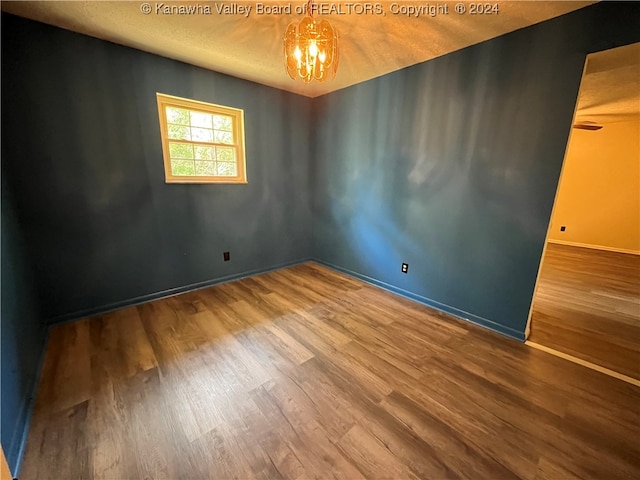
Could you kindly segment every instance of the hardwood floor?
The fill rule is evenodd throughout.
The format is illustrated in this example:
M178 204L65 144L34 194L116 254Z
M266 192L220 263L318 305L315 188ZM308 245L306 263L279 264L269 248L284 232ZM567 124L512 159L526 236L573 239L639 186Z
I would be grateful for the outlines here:
M640 380L640 256L549 243L547 247L533 304L530 341L534 342L574 356L633 378Z
M640 388L537 350L358 281L318 265L310 263L52 328L21 479L201 479L305 479L309 478L368 479L513 479L640 478Z

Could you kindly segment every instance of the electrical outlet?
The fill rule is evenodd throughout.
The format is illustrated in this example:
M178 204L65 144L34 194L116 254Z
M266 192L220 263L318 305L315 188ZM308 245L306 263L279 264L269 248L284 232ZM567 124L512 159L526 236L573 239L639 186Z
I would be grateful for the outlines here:
M223 258L225 262L230 260L230 252L223 252Z
M560 229L561 233L562 232L566 231L566 226L561 226Z
M402 263L402 265L401 269L402 273L408 273L408 267L409 267L407 263Z

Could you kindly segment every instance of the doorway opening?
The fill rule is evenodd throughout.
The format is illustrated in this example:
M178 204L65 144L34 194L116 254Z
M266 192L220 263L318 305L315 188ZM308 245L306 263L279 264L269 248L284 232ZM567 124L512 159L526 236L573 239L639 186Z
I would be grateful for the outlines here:
M572 132L569 140L540 267L528 325L528 344L617 377L640 386L640 43L588 55L582 80Z

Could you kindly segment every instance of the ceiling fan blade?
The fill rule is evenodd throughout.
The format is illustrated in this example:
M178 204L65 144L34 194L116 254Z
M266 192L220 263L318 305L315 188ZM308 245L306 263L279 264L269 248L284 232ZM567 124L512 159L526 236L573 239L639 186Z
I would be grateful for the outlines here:
M592 124L582 124L578 123L573 125L573 128L585 130L594 131L602 129L603 127L602 125Z

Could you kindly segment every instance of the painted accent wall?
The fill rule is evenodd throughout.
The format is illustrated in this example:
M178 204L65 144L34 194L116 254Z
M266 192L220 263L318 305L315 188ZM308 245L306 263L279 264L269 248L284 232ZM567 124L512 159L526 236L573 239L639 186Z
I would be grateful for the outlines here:
M30 411L31 402L45 339L45 329L42 323L29 262L26 254L17 216L13 208L11 195L3 176L0 219L1 267L0 290L0 359L1 365L0 388L0 440L9 465L14 473L19 458Z
M196 285L247 274L306 259L311 256L311 219L309 203L309 100L296 95L10 15L2 15L2 47L3 173L13 188L26 250L32 261L43 314L48 321L73 318ZM244 109L248 185L190 185L165 183L156 96L156 92ZM223 251L230 251L231 260L223 263Z
M413 298L518 339L524 339L527 320L586 55L640 40L640 3L601 3L319 98L314 104L315 154L313 169L314 254L319 260ZM409 263L409 274L401 274L401 262Z
M606 123L603 129L597 131L573 130L568 148L553 214L549 240L558 242L609 250L640 254L640 120ZM560 231L561 226L567 227L564 232Z

